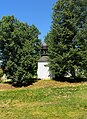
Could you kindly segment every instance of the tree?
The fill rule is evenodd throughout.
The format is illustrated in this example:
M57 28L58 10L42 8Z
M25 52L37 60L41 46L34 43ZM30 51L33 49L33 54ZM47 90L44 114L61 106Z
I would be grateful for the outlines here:
M21 22L14 18L14 16L4 16L0 21L0 49L2 52L2 62L3 60L2 67L4 72L7 76L8 78L12 79L13 83L15 83L20 85L27 84L32 81L32 78L36 75L37 69L37 61L39 57L40 46L40 42L41 42L38 36L40 33L38 29L33 25L29 26L30 25Z
M83 77L83 74L85 78L86 77L87 71L87 19L87 1L85 0L57 0L57 1L53 8L52 21L50 32L47 35L45 39L46 43L47 41L48 48L48 52L50 64L49 65L50 69L53 73L55 75L55 79L57 77L64 78L67 74L71 76L70 77L74 79L77 77Z

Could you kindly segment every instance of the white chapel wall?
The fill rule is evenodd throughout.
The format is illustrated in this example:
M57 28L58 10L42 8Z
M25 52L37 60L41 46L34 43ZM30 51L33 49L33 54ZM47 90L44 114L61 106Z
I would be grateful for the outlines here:
M50 75L49 68L47 65L48 65L48 62L38 62L38 71L37 72L38 78L43 79L50 79Z

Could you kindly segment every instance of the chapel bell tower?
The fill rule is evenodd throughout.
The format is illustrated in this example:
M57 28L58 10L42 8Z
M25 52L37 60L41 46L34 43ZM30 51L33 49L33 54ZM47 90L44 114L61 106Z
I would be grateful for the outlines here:
M49 64L47 53L48 49L48 47L44 42L41 47L41 56L39 60L38 61L38 72L37 70L38 79L50 79L51 77L50 78L50 73L48 64Z

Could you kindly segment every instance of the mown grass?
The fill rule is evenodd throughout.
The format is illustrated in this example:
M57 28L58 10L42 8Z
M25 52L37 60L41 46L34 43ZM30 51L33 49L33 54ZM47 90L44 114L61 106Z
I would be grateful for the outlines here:
M0 94L0 119L87 119L87 84L83 85L75 86L68 86L62 87L54 86L44 87L36 88L32 86L32 88L26 88L16 89L5 91L1 91ZM47 86L47 83L46 84Z

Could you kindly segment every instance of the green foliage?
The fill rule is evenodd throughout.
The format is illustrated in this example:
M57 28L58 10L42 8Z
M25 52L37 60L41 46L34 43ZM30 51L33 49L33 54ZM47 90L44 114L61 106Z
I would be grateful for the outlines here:
M40 43L40 38L39 40L38 36L40 33L38 29L33 25L29 26L30 25L21 22L14 18L14 16L4 16L0 21L0 48L2 52L2 60L3 62L2 67L5 74L6 72L7 77L11 79L12 79L13 82L18 84L21 85L26 84L33 81L31 79L36 75L37 65L37 61L39 57Z
M1 61L1 56L2 54L0 50L0 52L0 59Z
M32 119L87 119L87 85L83 85L83 84L79 86L70 87L72 86L66 87L57 87L53 86L53 85L47 88L48 87L45 87L39 88L41 87L36 88L34 87L30 88L14 89L16 90L2 91L0 93L0 118L3 119L29 119L27 118ZM47 86L47 82L46 85Z
M0 67L0 79L3 75L3 71Z
M86 77L87 77L87 7L86 0L77 0L79 1L71 0L58 0L54 6L53 8L53 12L52 19L53 19L50 32L47 35L45 39L46 43L47 41L48 48L48 52L50 64L50 69L56 77L63 77L68 74L70 73L70 77L75 79L77 77L81 77L79 78Z

